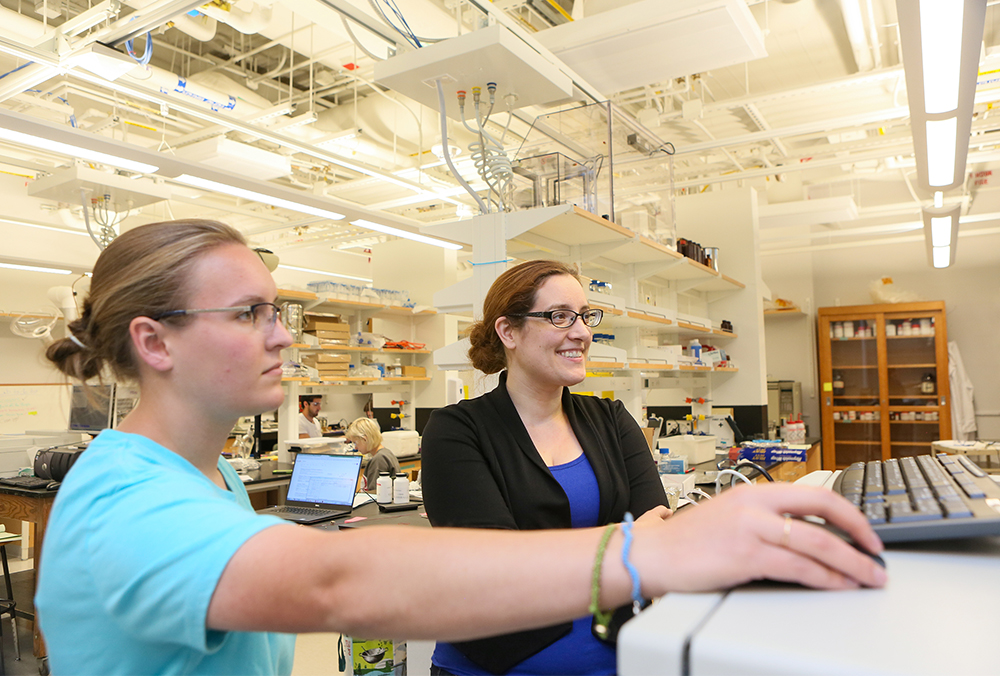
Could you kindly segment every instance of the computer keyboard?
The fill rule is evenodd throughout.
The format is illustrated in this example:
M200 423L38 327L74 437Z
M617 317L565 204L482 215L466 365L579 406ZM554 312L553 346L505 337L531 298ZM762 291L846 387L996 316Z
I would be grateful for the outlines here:
M301 516L312 517L324 516L330 514L330 510L291 506L286 505L279 508L284 512Z
M12 477L0 478L0 484L12 486L20 488L35 489L47 487L53 481L33 476L16 476Z
M854 463L840 473L831 488L852 502L862 511L883 542L907 542L992 535L1000 535L1000 486L979 467L964 455L936 454L877 461Z

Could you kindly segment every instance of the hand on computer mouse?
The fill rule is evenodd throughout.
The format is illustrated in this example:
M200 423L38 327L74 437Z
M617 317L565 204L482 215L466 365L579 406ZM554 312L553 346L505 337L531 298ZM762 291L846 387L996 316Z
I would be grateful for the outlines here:
M790 582L821 589L851 589L883 586L887 578L883 567L826 528L799 520L794 516L815 515L842 529L862 548L877 555L884 547L860 511L839 495L822 488L775 483L761 486L738 486L709 501L705 501L659 524L637 524L635 553L639 556L642 539L648 537L672 553L666 558L644 562L649 574L640 573L646 594L658 595L655 585L658 579L666 588L662 591L704 591L722 589L760 579ZM649 551L664 551L653 546Z

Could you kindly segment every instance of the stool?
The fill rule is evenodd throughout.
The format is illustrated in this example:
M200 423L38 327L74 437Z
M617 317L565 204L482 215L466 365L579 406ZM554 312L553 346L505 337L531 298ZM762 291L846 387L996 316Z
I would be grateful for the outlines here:
M15 650L15 660L20 660L19 638L16 623L16 605L14 600L6 550L6 543L0 543L0 564L2 567L6 589L6 598L0 599L0 618L9 613L10 617L13 634L13 639ZM5 674L5 657L3 647L3 639L2 624L0 624L0 674Z

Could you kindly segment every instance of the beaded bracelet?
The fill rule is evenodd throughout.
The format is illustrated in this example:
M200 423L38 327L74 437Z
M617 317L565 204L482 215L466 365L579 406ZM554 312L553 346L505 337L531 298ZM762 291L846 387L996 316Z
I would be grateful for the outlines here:
M624 538L622 549L622 562L627 571L632 583L632 590L631 594L633 603L633 610L634 614L638 614L641 610L643 606L644 600L641 594L641 588L640 579L638 571L634 565L630 560L630 552L633 540L633 528L634 518L630 512L626 512L622 526Z
M605 553L608 543L618 524L611 523L606 527L599 544L595 558L592 575L591 588L591 600L588 610L594 617L595 621L593 631L601 638L607 638L612 615L612 611L602 611L599 605L601 572Z

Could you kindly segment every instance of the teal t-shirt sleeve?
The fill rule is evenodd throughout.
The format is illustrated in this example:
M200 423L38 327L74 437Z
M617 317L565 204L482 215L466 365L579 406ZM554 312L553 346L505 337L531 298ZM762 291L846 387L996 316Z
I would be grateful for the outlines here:
M95 522L88 530L86 545L98 590L107 612L119 623L123 631L144 640L161 640L165 637L178 644L204 651L215 649L219 639L218 632L208 632L206 625L207 610L220 576L231 558L244 543L263 529L285 522L275 517L264 517L253 514L241 483L233 494L222 491L208 481L170 482L161 476L151 475L100 497L91 513ZM114 509L101 509L103 501Z

